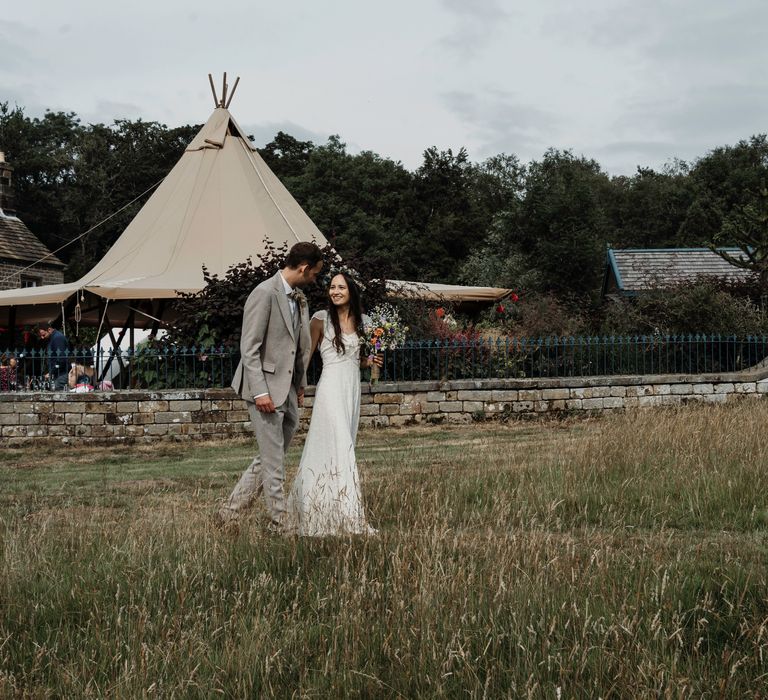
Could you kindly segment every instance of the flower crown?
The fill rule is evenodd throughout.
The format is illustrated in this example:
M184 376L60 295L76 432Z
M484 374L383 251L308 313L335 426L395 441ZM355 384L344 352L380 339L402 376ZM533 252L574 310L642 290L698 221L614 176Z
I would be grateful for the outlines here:
M361 280L358 272L344 265L335 265L331 267L323 278L323 283L325 287L328 287L334 276L343 273L353 281L361 291L365 291L366 287Z

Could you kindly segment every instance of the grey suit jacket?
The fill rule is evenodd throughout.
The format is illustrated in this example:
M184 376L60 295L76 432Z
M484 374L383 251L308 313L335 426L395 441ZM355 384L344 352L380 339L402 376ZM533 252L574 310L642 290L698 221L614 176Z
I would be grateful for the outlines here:
M233 378L232 387L244 400L253 402L255 396L268 392L275 406L280 406L287 398L292 384L298 390L306 385L306 368L309 362L310 338L308 309L305 303L299 305L300 325L294 332L292 313L279 271L275 276L258 285L249 295L244 308L240 347L241 359Z

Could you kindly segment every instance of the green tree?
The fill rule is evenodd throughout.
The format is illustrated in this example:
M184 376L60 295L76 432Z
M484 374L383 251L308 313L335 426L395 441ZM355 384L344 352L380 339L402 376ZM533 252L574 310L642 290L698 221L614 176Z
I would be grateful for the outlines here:
M609 242L616 247L660 248L702 244L696 238L688 239L681 235L681 228L693 199L693 194L688 165L678 162L658 172L648 168L639 168L634 176L612 178L611 185L614 195L608 200L609 214L615 229Z
M13 166L19 216L50 249L56 250L112 214L163 178L173 166L200 126L187 126L171 129L155 122L117 120L110 126L99 124L83 126L74 113L48 112L41 118L28 118L19 106L12 109L5 103L0 105L0 146ZM58 255L68 263L66 274L68 279L77 278L97 261L119 236L145 200L140 200L73 245L65 248Z
M514 247L523 254L529 268L538 271L541 281L541 291L550 292L563 297L571 295L596 295L601 280L606 244L612 232L611 222L607 214L607 202L611 195L610 180L596 161L574 156L570 151L548 150L541 160L531 163L527 171L525 194L515 228L512 232Z
M11 108L7 103L0 103L0 149L5 152L7 161L14 167L14 185L16 193L16 207L19 216L27 225L50 249L55 250L73 237L65 222L65 194L74 181L77 144L85 129L74 113L48 112L41 118L28 118L21 107ZM61 256L67 258L65 250Z
M368 151L353 155L348 153L345 144L336 136L332 136L326 144L309 149L306 165L301 174L286 180L286 186L322 232L343 257L362 257L377 261L383 275L396 275L400 269L399 255L393 240L409 225L407 212L413 208L414 195L412 185L412 176L401 164Z
M466 150L462 148L454 155L451 149L440 151L433 147L424 152L422 164L415 174L415 188L418 205L418 224L416 228L421 235L411 241L405 252L412 263L413 271L410 276L418 278L418 271L424 281L453 281L457 275L456 262L463 259L485 231L477 228L470 188L472 177L471 167Z
M764 185L753 200L743 205L737 205L725 217L720 230L715 236L711 248L730 263L738 267L752 271L757 275L763 293L768 292L768 189ZM733 244L741 250L741 255L734 255L719 248L719 246L732 246Z
M682 239L690 242L697 241L699 245L705 245L714 240L720 231L726 216L737 208L747 206L768 180L768 138L764 133L739 142L734 146L725 146L716 148L696 162L690 173L693 198L681 227L680 234Z
M515 155L502 153L471 167L469 188L471 196L479 213L486 219L492 220L498 213L508 210L519 202L524 192L526 169Z
M522 201L525 185L526 170L515 155L499 154L474 167L472 192L484 219L488 221L483 239L474 246L460 266L458 277L461 282L473 285L515 288L530 288L538 285L537 272L528 268L527 261L515 245L517 238L514 233L520 222Z
M529 265L529 259L510 243L510 233L517 224L508 212L503 212L494 220L483 244L471 252L460 267L460 281L468 285L487 286L521 290L535 290L542 289L544 285L541 271Z
M291 180L302 176L307 168L310 157L315 147L311 141L301 141L282 131L278 131L274 139L258 151L269 167L282 182L290 189Z

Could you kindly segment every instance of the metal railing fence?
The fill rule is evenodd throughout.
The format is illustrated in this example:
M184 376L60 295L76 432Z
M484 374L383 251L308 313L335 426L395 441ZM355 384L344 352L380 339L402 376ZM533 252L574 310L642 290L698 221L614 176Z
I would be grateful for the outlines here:
M408 341L403 347L383 353L382 382L509 378L550 378L610 375L699 374L734 372L758 365L768 356L768 336L681 335L677 336L597 336ZM166 346L159 348L139 348L135 352L107 350L77 349L58 354L43 350L7 351L2 354L4 366L0 367L0 390L53 389L56 382L61 389L73 364L85 366L95 387L106 379L116 388L154 389L214 388L229 386L239 359L239 350L230 347L208 348ZM317 353L310 364L307 380L315 384L321 372L322 364ZM12 357L16 367L8 365Z
M14 380L17 390L49 390L66 388L71 370L76 383L81 376L96 388L153 389L219 388L230 385L239 358L239 352L229 347L207 348L165 346L123 351L102 348L97 351L91 348L71 349L65 352L51 352L44 350L4 351L2 355L6 367L0 367L0 390L2 382L3 371ZM12 358L17 366L12 371L9 366Z
M671 374L704 374L742 371L759 363L768 355L768 336L681 335L677 336L595 336L519 338L410 342L403 348L385 354L382 380L395 381L447 379L541 378L625 375Z

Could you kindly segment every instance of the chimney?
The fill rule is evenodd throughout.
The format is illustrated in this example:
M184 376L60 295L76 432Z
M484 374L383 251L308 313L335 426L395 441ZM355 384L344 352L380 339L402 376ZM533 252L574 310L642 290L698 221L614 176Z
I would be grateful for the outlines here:
M0 211L7 216L16 216L15 199L12 179L13 167L6 162L4 152L0 151Z

